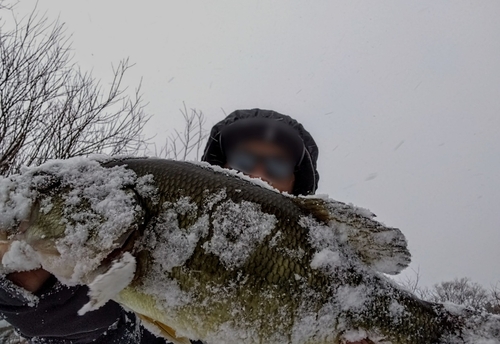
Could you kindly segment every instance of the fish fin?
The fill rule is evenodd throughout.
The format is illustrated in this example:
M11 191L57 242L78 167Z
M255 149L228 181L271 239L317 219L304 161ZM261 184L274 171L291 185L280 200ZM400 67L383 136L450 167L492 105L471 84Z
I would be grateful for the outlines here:
M312 214L313 217L322 222L328 223L330 218L330 214L326 205L325 199L313 197L292 197L293 202L306 212Z
M378 221L374 220L375 214L363 208L356 207L352 205L328 199L311 197L298 197L293 200L299 206L318 220L330 226L336 233L339 239L354 251L364 264L377 271L389 274L397 274L407 267L411 261L411 255L408 249L406 239L404 235L398 228L388 227Z
M104 273L96 276L92 282L88 285L89 289L88 295L91 300L78 311L78 315L82 315L89 311L95 310L101 307L118 294L122 290L130 284L134 277L136 266L136 259L128 252L124 252L120 258L114 260L108 270Z
M152 325L159 331L161 335L174 344L191 344L191 342L188 338L182 337L177 337L176 331L167 325L161 322L155 320L145 315L138 313L136 313L142 321L148 325Z

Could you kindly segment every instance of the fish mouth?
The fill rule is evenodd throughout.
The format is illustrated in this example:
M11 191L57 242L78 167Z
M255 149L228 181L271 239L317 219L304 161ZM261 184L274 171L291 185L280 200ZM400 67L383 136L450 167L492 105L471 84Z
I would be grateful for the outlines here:
M34 252L31 243L25 240L26 233L30 227L37 219L40 206L35 200L29 211L29 214L26 218L21 220L18 225L10 228L0 228L0 273L6 273L28 271L35 267L40 267L38 260L33 255ZM33 264L13 266L8 262L10 259L6 257L11 254L18 254L26 251L27 250L32 253L30 257L24 256L25 260L30 260ZM19 244L25 242L20 252L20 248Z

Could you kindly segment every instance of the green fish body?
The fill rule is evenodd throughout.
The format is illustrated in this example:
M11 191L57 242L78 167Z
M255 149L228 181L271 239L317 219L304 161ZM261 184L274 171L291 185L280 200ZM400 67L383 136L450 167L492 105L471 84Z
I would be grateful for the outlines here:
M67 284L89 284L91 301L81 312L91 311L111 298L136 312L153 331L177 343L188 343L187 338L201 340L205 343L290 343L331 344L368 337L376 343L410 344L435 343L476 343L483 339L487 343L500 343L500 320L495 316L461 308L425 302L399 287L381 273L398 273L409 264L411 258L401 231L378 223L368 211L325 198L294 197L280 193L265 185L230 171L199 164L169 160L128 158L105 161L80 159L53 162L0 181L0 225L5 245L9 245L3 267L5 273L41 266Z

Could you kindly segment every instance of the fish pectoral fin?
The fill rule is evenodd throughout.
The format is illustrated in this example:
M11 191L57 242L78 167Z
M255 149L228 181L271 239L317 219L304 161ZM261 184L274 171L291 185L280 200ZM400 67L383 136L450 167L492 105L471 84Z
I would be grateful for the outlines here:
M152 325L159 331L161 335L174 344L191 344L191 342L188 338L182 337L177 337L176 331L167 325L151 318L145 315L138 313L136 313L142 321L148 325Z
M340 241L346 244L360 259L364 264L377 271L389 274L397 274L407 267L411 261L411 255L408 249L406 239L403 233L397 228L388 227L374 219L375 215L368 210L340 202L321 198L307 197L300 197L293 199L299 206L318 220L329 225L336 234Z
M96 276L92 282L88 284L89 290L88 295L91 300L78 311L78 315L82 315L89 311L96 310L105 304L111 299L117 296L119 292L129 285L134 277L136 266L136 259L128 252L124 252L119 258L114 260L107 271L102 274Z

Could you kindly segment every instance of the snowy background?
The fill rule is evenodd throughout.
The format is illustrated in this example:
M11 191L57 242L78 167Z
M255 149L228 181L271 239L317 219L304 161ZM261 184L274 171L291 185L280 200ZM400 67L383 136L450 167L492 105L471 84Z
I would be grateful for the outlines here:
M296 117L313 134L320 148L320 193L327 193L333 198L371 209L387 224L401 228L408 238L413 258L412 268L420 271L421 284L426 285L465 276L488 287L500 280L500 181L500 21L500 1L490 1L283 1L90 1L42 0L37 8L51 18L63 21L72 37L75 60L85 70L93 70L96 77L110 81L112 64L128 56L135 65L125 82L133 87L142 79L144 97L149 103L147 111L154 115L146 131L161 145L174 128L182 129L183 123L179 110L183 104L203 111L207 117L207 129L234 109L257 107L271 109ZM29 14L36 1L22 1L14 10L20 15Z

